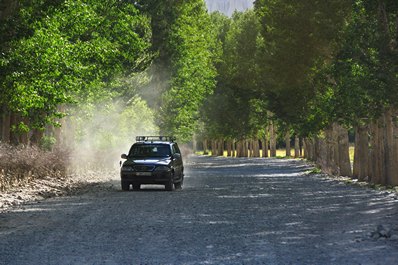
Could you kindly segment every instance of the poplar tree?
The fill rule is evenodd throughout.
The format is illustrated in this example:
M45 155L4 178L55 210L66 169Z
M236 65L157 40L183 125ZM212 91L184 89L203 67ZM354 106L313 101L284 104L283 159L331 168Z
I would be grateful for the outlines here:
M151 72L155 91L159 96L155 103L159 126L162 133L175 135L182 141L189 141L198 126L199 110L204 100L214 90L216 73L213 63L213 52L215 45L210 25L210 17L206 9L204 1L198 0L175 0L171 1L142 1L142 7L152 16L153 48L157 54Z
M22 141L17 135L25 135L29 130L42 131L49 123L54 123L64 115L58 108L65 104L91 104L102 98L111 98L116 94L107 89L111 81L116 77L142 71L146 68L151 58L149 50L150 44L150 34L149 21L132 4L115 0L100 1L94 0L67 0L65 1L19 1L14 14L9 16L1 25L0 31L1 38L0 73L0 87L2 111L2 139L6 142L10 140L10 134L16 136L12 140L17 143Z

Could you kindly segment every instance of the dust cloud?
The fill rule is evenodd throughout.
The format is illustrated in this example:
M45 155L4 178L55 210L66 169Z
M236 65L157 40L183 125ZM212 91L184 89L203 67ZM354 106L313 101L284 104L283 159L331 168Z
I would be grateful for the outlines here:
M79 104L79 106L69 110L68 115L62 127L61 145L70 150L70 168L73 170L97 170L119 168L120 156L123 153L127 153L138 135L159 135L159 129L156 123L156 112L160 109L162 94L167 90L168 82L164 81L168 79L169 75L167 70L157 64L153 64L147 70L140 73L136 73L129 77L117 80L118 87L107 89L111 93L118 93L118 96L95 104Z
M154 112L148 106L144 100L137 96L126 103L121 101L104 102L95 106L71 109L70 114L62 128L62 145L69 150L70 155L69 162L71 171L104 170L119 167L120 155L127 152L134 142L137 135L157 135L159 130L155 124Z

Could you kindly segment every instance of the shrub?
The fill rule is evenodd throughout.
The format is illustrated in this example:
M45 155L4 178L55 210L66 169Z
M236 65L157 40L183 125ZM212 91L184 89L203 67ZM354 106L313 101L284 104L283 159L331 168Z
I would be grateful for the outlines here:
M20 185L34 179L46 177L62 177L66 175L66 168L68 161L68 153L62 150L46 151L34 146L25 147L23 146L12 146L0 143L0 190L3 191L13 186Z

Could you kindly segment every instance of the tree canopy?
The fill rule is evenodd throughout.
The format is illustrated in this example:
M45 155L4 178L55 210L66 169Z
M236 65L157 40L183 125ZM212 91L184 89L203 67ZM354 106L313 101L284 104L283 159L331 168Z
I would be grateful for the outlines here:
M29 119L25 125L34 128L42 128L48 123L60 117L59 107L64 104L89 104L101 98L114 96L115 92L108 89L109 85L116 77L142 71L146 68L150 61L150 38L151 34L148 18L140 13L132 4L114 0L105 1L85 0L67 1L18 1L18 12L6 19L0 30L4 38L2 39L0 64L2 68L0 75L1 103L5 111L15 112Z
M262 133L268 122L267 112L273 113L272 117L302 136L316 134L334 121L349 127L378 117L389 106L396 106L398 96L397 81L397 28L396 23L398 6L395 1L328 1L256 0L254 9L228 17L218 13L208 14L203 0L144 1L92 0L27 1L7 0L8 4L3 7L1 27L0 82L3 128L7 127L7 114L14 120L12 131L28 131L32 129L44 129L48 124L55 123L66 113L65 106L80 106L87 109L107 99L109 104L117 100L128 104L141 94L156 114L156 121L162 133L177 135L182 141L189 141L197 131L212 137L237 138L253 137Z

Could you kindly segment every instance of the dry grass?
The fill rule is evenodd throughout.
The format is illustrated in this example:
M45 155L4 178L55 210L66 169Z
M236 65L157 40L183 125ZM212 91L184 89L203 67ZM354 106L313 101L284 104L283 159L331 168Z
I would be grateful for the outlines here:
M4 144L0 144L0 191L4 191L12 187L28 182L33 179L48 177L62 177L66 175L66 166L68 162L68 156L66 152L58 150L50 152L41 150L37 147L17 147Z

